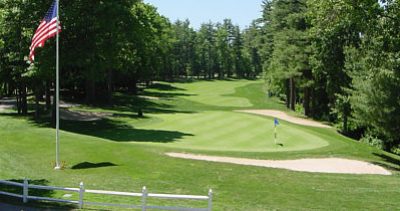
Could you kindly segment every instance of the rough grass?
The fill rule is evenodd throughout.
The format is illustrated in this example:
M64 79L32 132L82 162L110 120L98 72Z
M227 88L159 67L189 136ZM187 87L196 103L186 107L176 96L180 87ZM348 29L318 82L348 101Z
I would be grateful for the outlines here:
M61 121L61 158L65 163L65 169L61 171L52 170L54 155L54 130L49 128L45 118L39 121L7 114L0 115L0 179L12 180L31 179L34 183L75 187L83 180L87 189L98 189L139 192L142 186L147 186L150 192L205 195L210 187L215 191L215 210L352 210L397 210L400 204L400 158L396 156L377 150L344 137L330 129L304 127L281 121L279 132L283 147L273 146L272 131L273 122L271 118L233 112L238 109L257 108L285 110L283 105L274 99L268 99L262 91L262 81L237 80L233 81L213 81L186 83L158 83L143 93L153 99L134 97L123 94L115 94L116 106L92 107L84 106L74 109L90 111L112 112L113 116L100 121L86 122ZM164 152L190 152L206 154L267 159L287 159L311 157L343 157L369 161L390 168L395 175L389 176L328 174L294 172L285 170L242 166L237 165L178 159L165 156ZM130 198L99 198L98 196L88 195L91 200L130 202L140 202ZM198 203L184 202L151 201L160 204L199 205ZM62 197L63 193L56 192L39 192L38 195ZM138 108L144 109L145 118L139 118L136 114ZM0 201L13 201L8 198L0 198Z

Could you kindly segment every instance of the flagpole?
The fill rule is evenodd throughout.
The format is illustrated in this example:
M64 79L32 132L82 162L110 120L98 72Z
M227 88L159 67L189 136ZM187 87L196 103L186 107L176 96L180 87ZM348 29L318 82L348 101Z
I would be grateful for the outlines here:
M277 126L279 123L278 119L276 118L274 118L274 141L276 146L277 144Z
M277 143L277 126L275 123L274 130L274 140L276 146Z
M60 170L61 169L59 157L59 34L57 31L56 35L56 165L54 169L56 170ZM57 29L58 31L59 25L59 0L56 0L57 16Z

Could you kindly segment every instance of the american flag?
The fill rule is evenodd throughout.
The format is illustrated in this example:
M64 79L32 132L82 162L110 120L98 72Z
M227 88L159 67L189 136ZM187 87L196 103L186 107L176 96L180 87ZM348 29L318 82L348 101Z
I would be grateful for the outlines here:
M35 49L38 47L43 47L45 43L46 40L53 37L61 31L61 29L60 25L58 21L57 0L54 0L54 1L43 20L41 22L32 39L32 43L30 47L29 59L32 63L34 61Z

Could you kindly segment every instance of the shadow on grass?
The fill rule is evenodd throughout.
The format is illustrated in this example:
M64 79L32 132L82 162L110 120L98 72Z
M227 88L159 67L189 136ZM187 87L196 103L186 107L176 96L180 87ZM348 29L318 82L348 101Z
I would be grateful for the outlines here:
M164 103L160 100L153 100L146 98L138 96L121 93L116 93L113 97L113 105L98 105L99 108L116 111L116 113L121 112L130 112L137 113L140 109L145 113L162 114L164 113L168 114L175 113L194 113L192 112L179 110L175 106ZM179 93L150 92L144 91L146 92L141 93L146 96L159 98L165 100L171 100L179 96L187 96L187 94Z
M73 205L65 204L50 202L36 201L31 200L27 203L23 203L21 198L10 197L8 196L0 195L0 202L15 206L14 210L73 210L77 208ZM55 192L51 190L32 189L30 188L28 193L30 196L47 197L51 198ZM18 194L22 195L23 193L22 187L18 187L9 185L0 184L0 191ZM50 183L46 180L43 179L39 180L28 180L29 184L46 186ZM23 183L23 180L10 179L12 180L6 180L19 183ZM17 206L24 206L21 208ZM10 207L9 209L14 209ZM0 210L2 210L1 206ZM25 207L29 207L28 209ZM31 207L35 207L33 208L31 209Z
M380 158L387 163L390 163L391 165L386 164L382 163L378 163L376 162L375 164L383 166L386 168L397 171L400 171L400 159L397 159L381 153L374 153L372 154Z
M185 91L185 89L179 88L174 86L170 84L162 83L155 83L151 85L147 88L154 89L156 89L162 91Z
M137 129L129 125L122 121L114 120L105 118L97 121L84 122L76 121L61 121L61 130L79 134L87 135L119 142L144 142L163 143L167 143L176 141L186 136L194 136L191 134L184 133L177 131L151 130L145 129ZM49 120L45 119L37 120L31 119L32 122L38 126L43 127L50 127Z
M195 94L178 93L172 92L160 92L148 91L144 91L143 94L145 96L154 97L164 99L172 99L176 97L189 96L195 96Z
M108 162L95 163L87 162L84 162L77 164L71 167L71 169L77 170L80 169L86 169L95 168L108 167L117 166L116 164Z
M228 82L242 80L256 81L259 79L255 78L251 78L233 77L226 77L220 78L216 77L214 78L210 78L202 76L199 77L201 78L196 77L186 78L177 78L170 82L185 84L198 82L202 82L204 81L209 82L228 81Z

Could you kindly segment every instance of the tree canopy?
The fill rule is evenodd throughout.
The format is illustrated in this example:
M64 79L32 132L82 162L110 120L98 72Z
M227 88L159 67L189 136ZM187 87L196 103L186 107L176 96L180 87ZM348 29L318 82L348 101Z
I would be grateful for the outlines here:
M396 148L400 144L399 129L400 114L399 87L399 23L399 1L390 1L380 2L376 0L360 1L341 0L337 1L301 0L272 0L263 2L264 10L260 32L262 39L266 42L259 44L258 48L263 50L262 56L264 73L270 93L280 97L286 101L288 108L303 111L305 115L315 118L334 122L343 133L356 137L363 137L362 140L382 147L388 150Z

